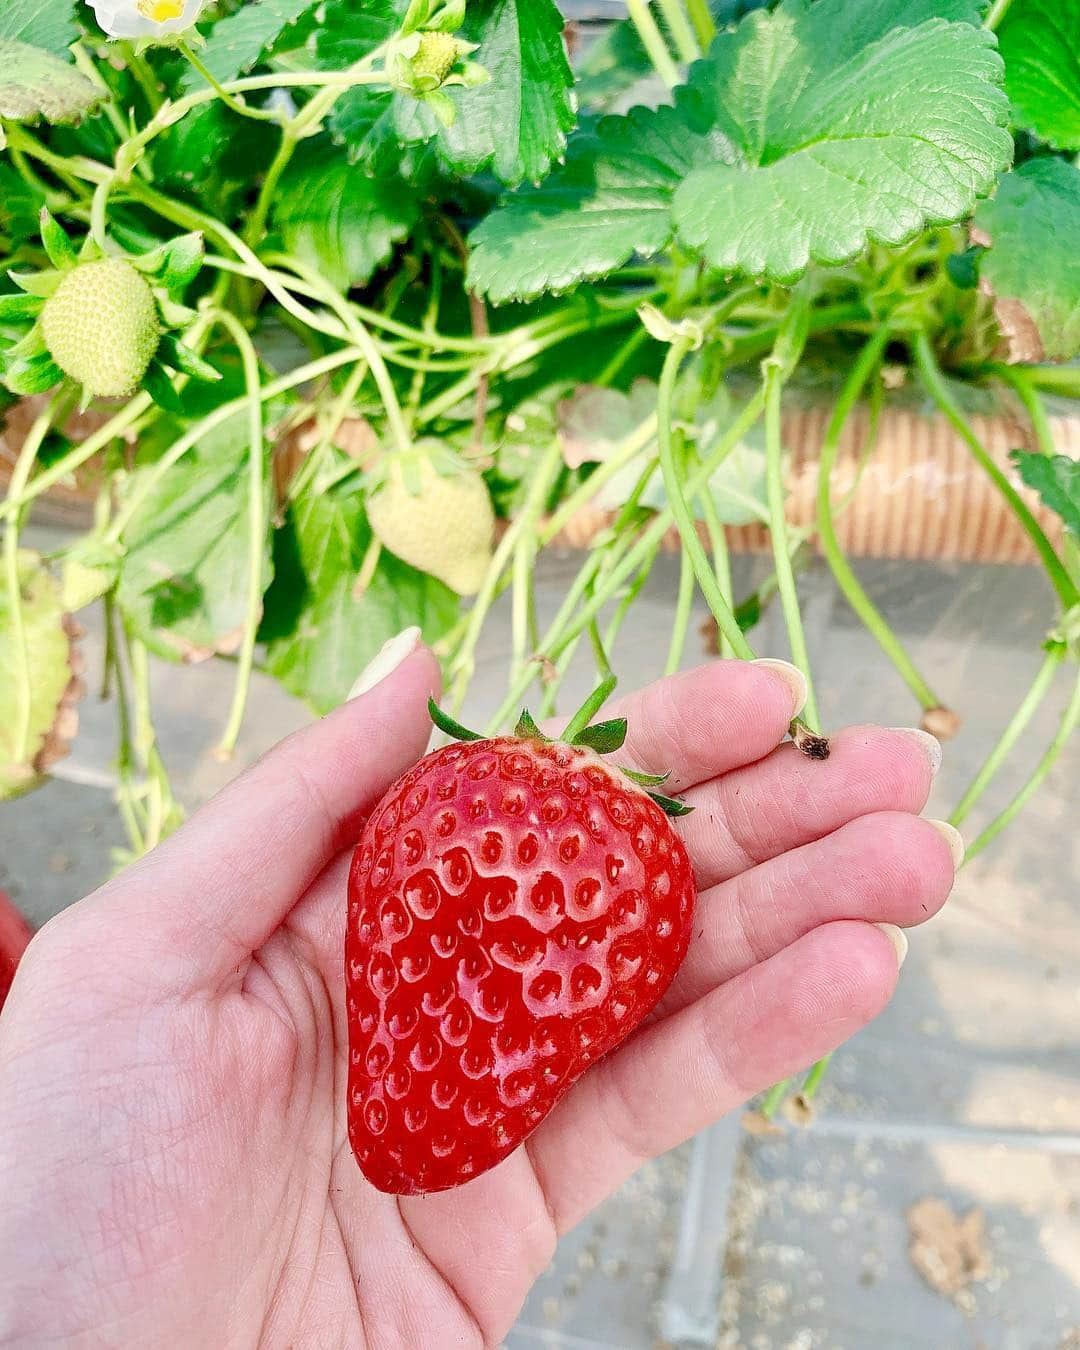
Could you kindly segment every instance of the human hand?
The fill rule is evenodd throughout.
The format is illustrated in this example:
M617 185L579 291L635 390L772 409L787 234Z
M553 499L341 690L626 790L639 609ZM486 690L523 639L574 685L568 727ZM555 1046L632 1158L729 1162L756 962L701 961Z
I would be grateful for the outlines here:
M943 832L917 817L932 781L931 747L917 736L864 726L838 734L827 762L810 762L780 740L793 713L793 687L769 664L715 662L660 682L620 703L630 727L625 754L643 767L672 769L669 787L697 809L679 822L700 886L693 944L655 1016L571 1089L523 1147L490 1172L446 1194L398 1199L370 1188L349 1153L345 1115L347 1056L342 960L349 850L361 820L391 781L424 751L430 730L425 698L439 684L435 659L421 648L368 691L278 746L158 849L41 930L20 966L0 1029L0 1345L370 1347L494 1346L505 1333L558 1238L638 1166L846 1040L885 1006L896 984L899 935L874 924L915 925L940 908L952 884L955 862Z

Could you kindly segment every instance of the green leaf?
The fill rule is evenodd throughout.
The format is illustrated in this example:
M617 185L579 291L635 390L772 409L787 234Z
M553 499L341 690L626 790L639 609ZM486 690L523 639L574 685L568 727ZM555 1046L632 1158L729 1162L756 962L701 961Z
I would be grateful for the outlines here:
M79 35L74 19L75 0L59 0L55 3L38 0L5 0L0 6L0 39L13 39L67 59L69 46Z
M618 750L624 744L627 732L627 720L623 718L616 718L586 726L575 736L573 744L591 749L599 754L607 754Z
M124 533L125 556L122 561L117 596L121 608L138 635L159 653L171 659L193 662L236 650L242 639L246 617L248 573L248 450L246 410L240 410L172 466L148 494ZM179 434L176 421L169 421L157 438L144 445L145 462L135 469L126 491L139 491L159 452ZM263 587L268 584L272 574L269 529L262 552Z
M458 599L448 588L383 551L377 568L359 598L354 594L355 581L372 537L366 521L361 488L356 482L343 484L319 496L306 497L292 507L288 522L275 539L276 579L266 598L266 616L260 636L267 642L267 667L289 691L304 699L321 714L341 704L361 670L387 640L409 625L419 625L430 643L447 631L458 613Z
M1063 160L1051 157L1032 159L1002 178L995 198L981 204L974 220L979 239L991 245L981 258L980 275L993 291L1000 325L1009 337L1016 360L1065 359L1080 353L1080 170Z
M15 244L33 238L37 232L40 208L44 203L44 198L40 191L30 185L8 163L0 162L0 228L8 237L8 250L12 251Z
M0 799L14 796L33 786L42 772L62 753L78 722L73 707L79 688L72 671L73 639L65 618L59 588L35 553L20 553L18 563L23 649L17 646L7 586L0 586ZM19 697L23 653L29 673L29 713L27 754L20 754L17 742L21 717Z
M633 109L624 117L607 117L570 138L565 165L555 170L539 187L526 187L510 197L472 232L468 284L496 302L531 299L544 291L563 291L583 280L601 277L625 263L633 254L656 254L670 242L673 230L671 206L673 192L695 163L708 158L708 138L691 132L674 108Z
M673 817L680 817L690 814L694 808L677 799L671 798L655 792L647 793L666 815Z
M488 169L507 185L542 176L565 147L566 133L574 124L572 77L561 36L563 23L553 0L470 0L459 36L478 45L469 58L488 72L488 80L474 87L446 87L442 92L455 113L451 124L444 127L429 107L408 94L362 88L347 91L337 102L329 123L336 138L346 144L351 156L384 165L392 145L432 142L444 167L463 176ZM358 14L353 0L328 0L315 45L321 67L338 69L350 66L396 33L407 6L405 0L370 0Z
M283 175L272 216L288 249L314 268L338 290L366 282L377 268L389 258L396 243L406 238L419 217L420 203L410 185L399 178L370 177L362 166L350 164L340 149L325 141L307 146Z
M1015 450L1010 456L1017 468L1024 483L1037 492L1044 504L1059 515L1072 535L1080 539L1080 461L1063 455L1046 456L1038 452Z
M1013 0L997 30L999 48L1005 62L1005 81L1016 124L1031 129L1057 149L1080 150L1080 0Z
M470 59L487 71L489 80L473 88L446 88L456 115L452 124L439 133L440 154L447 167L463 176L488 168L501 181L509 185L541 179L566 147L566 133L576 124L572 77L562 37L564 21L553 0L472 0L459 36L478 44Z
M233 13L215 24L200 55L202 61L219 82L227 82L241 75L257 62L265 49L271 45L282 31L315 5L316 0L249 0ZM205 86L204 78L192 67L185 74L181 82L181 92L188 92Z
M901 245L928 225L961 219L1010 162L1013 144L1005 127L1008 111L993 35L972 25L932 18L908 27L927 12L958 6L879 0L855 7L845 0L785 0L774 12L757 11L714 42L709 58L695 65L680 105L686 115L708 117L723 140L716 163L692 171L675 195L675 214L680 239L719 269L792 281L813 261L836 264L857 255L870 240Z
M181 342L172 334L166 333L160 339L157 355L159 360L176 371L185 373L196 379L212 383L221 380L221 372Z
M64 61L46 51L0 35L0 116L16 121L34 121L41 118L51 123L75 122L101 102L102 94L89 80Z

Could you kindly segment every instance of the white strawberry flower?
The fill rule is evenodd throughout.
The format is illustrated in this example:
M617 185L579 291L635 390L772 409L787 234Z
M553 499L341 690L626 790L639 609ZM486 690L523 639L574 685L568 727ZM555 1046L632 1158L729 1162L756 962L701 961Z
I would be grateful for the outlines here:
M208 0L89 0L99 25L106 34L112 38L131 39L151 38L185 31L193 26Z

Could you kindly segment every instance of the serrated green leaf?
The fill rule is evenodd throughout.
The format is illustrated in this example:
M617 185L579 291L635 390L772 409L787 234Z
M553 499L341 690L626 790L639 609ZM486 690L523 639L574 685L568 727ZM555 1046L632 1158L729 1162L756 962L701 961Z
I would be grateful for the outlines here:
M272 215L288 249L313 267L336 288L345 289L365 282L392 253L395 244L407 237L419 216L420 206L416 193L401 179L369 177L362 166L350 164L340 149L325 141L306 148L304 154L296 158L282 179Z
M5 0L0 6L0 38L13 39L67 59L69 46L79 35L74 19L75 0L60 0L56 3L44 3L40 0Z
M248 571L248 451L246 410L240 410L179 460L150 491L124 533L125 551L116 595L121 609L138 635L158 653L173 660L196 661L239 648L246 618ZM161 448L181 430L173 420L142 445L147 460L132 473L125 490L138 492ZM272 574L269 528L262 553L263 585L268 584Z
M624 744L627 732L627 721L624 717L591 724L582 729L574 738L573 744L591 749L599 754L607 754L618 750Z
M33 785L49 764L63 753L62 743L71 737L73 726L64 726L64 709L72 693L72 637L65 623L61 592L36 553L20 553L17 564L24 649L16 644L8 588L0 585L0 799L17 795ZM16 741L25 717L18 699L23 658L29 671L29 710L27 754L20 754Z
M340 705L361 670L386 641L409 625L420 625L428 642L434 641L450 627L458 612L458 598L445 586L383 551L371 580L358 599L354 593L355 581L371 539L358 484L348 483L316 497L306 497L293 507L287 523L275 540L276 579L266 598L266 616L260 637L267 642L267 667L283 685L321 713Z
M812 261L836 264L857 255L871 239L890 245L903 243L928 225L958 220L989 190L1012 155L1001 66L990 32L937 17L905 27L941 4L875 0L855 8L844 0L786 0L773 12L757 11L715 41L707 59L695 65L681 107L709 117L724 140L718 163L695 169L676 192L674 209L680 239L718 268L790 282Z
M1037 452L1015 450L1010 455L1017 468L1024 483L1037 492L1044 504L1059 515L1072 535L1080 539L1080 461L1064 455L1047 456Z
M1004 59L1006 90L1011 99L1015 124L1032 130L1057 149L1080 150L1080 0L1013 0L997 30L999 48Z
M214 24L199 57L217 80L224 82L237 78L257 62L265 49L275 41L283 30L313 8L317 0L248 0L238 10ZM204 85L203 77L193 68L186 72L181 82L182 92L189 92Z
M562 36L564 21L553 0L472 0L460 36L478 45L470 58L488 72L489 80L471 89L449 88L445 91L456 113L453 123L439 134L440 156L449 169L463 176L488 168L502 182L512 186L524 180L539 181L565 149L567 132L576 124L572 78Z
M561 153L574 118L572 79L562 39L562 20L553 0L471 0L459 36L478 45L469 58L487 72L488 80L473 87L447 87L441 91L454 111L453 123L444 127L430 107L407 94L360 88L348 91L336 104L330 123L334 136L348 146L351 156L384 165L393 145L432 142L440 162L452 173L466 176L487 168L507 185L542 176ZM406 0L371 0L358 15L353 0L329 0L315 43L320 65L331 69L350 66L396 32L407 7Z
M710 157L708 137L693 133L673 108L633 109L624 117L607 117L570 138L565 165L555 170L539 187L525 187L484 219L470 237L469 284L495 302L530 299L544 291L562 291L583 280L605 276L636 253L648 256L669 244L673 230L671 207L673 191L695 164Z
M34 121L41 118L51 123L75 122L101 102L102 94L89 80L64 61L46 51L20 41L0 36L0 116L15 121Z
M1057 157L1031 159L1002 178L995 199L981 203L974 219L980 239L987 238L991 246L981 255L980 274L993 290L1000 324L1012 340L1016 357L1027 360L1070 358L1080 352L1080 169Z

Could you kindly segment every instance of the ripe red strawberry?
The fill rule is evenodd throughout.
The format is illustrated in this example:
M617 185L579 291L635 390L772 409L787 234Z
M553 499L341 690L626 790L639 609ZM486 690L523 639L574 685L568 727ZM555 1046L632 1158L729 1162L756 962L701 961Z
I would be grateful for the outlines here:
M687 809L649 792L595 752L621 746L625 721L586 726L576 744L544 740L525 714L516 737L473 739L431 752L393 785L367 818L350 872L345 958L350 1055L348 1118L351 1147L366 1178L381 1191L399 1194L434 1192L460 1184L494 1166L523 1142L582 1072L626 1037L663 996L683 959L690 936L695 890L689 857L664 812ZM433 716L444 729L456 728L432 705ZM634 774L646 786L660 778Z
M14 977L16 966L31 937L31 932L23 917L4 892L0 891L0 1010L2 1008Z

